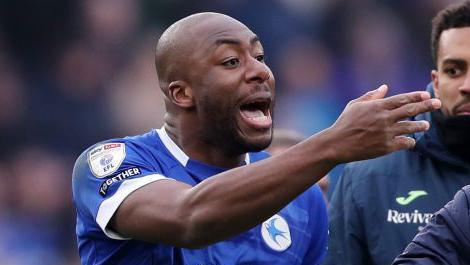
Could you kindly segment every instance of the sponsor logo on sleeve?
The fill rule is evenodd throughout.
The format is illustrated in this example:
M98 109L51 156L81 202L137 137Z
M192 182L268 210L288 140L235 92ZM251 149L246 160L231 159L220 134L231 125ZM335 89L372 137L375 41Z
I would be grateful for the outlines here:
M88 152L88 163L93 174L95 176L98 178L102 178L110 175L114 173L119 167L123 161L126 155L125 150L125 143L108 143L106 144L102 144L95 147Z
M107 192L109 187L115 183L119 182L131 177L136 176L141 174L141 172L139 168L134 167L126 170L108 179L101 184L99 191L100 195L105 196Z

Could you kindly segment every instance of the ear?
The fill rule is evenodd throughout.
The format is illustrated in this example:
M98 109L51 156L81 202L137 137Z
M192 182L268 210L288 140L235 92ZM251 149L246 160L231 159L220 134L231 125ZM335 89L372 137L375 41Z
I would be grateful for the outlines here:
M168 89L169 89L168 94L171 101L175 104L183 108L190 108L194 106L194 97L192 92L192 88L188 85L188 83L184 81L178 80L179 81L174 81L169 84Z
M436 98L440 98L439 89L439 80L438 71L436 70L432 70L431 72L431 76L433 84L434 94Z

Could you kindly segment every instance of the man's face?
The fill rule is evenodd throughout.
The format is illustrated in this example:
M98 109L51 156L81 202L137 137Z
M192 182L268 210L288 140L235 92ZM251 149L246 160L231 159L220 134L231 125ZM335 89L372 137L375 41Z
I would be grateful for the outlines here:
M443 31L440 37L439 44L439 48L437 56L437 70L432 70L432 76L434 87L436 97L440 99L442 103L442 111L445 116L470 115L470 27L454 28Z
M202 22L196 31L195 51L191 57L192 69L190 75L190 82L194 94L198 118L201 123L203 140L212 144L223 145L227 151L234 154L263 149L270 144L272 136L272 112L274 101L274 78L271 71L264 61L263 47L255 34L242 24L234 20L221 18Z

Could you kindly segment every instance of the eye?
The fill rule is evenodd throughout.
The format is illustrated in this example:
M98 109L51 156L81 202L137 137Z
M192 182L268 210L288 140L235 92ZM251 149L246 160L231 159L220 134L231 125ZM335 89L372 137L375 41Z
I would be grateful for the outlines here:
M230 68L234 68L238 66L240 64L240 60L237 58L232 58L230 59L225 61L221 64L223 65Z
M453 67L448 67L450 68L445 68L444 71L445 74L451 77L455 77L459 76L462 72L460 69Z
M265 57L262 53L261 55L259 55L255 57L256 59L257 60L261 62L265 62Z

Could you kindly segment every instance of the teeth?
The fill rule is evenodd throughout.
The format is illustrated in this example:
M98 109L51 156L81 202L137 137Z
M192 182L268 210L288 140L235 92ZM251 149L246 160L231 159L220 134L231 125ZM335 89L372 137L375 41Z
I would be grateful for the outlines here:
M264 121L268 120L268 117L266 116L262 116L258 117L253 117L252 119L256 121Z

